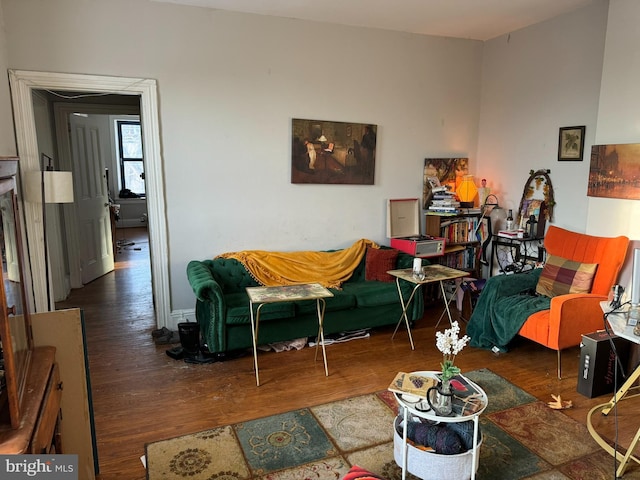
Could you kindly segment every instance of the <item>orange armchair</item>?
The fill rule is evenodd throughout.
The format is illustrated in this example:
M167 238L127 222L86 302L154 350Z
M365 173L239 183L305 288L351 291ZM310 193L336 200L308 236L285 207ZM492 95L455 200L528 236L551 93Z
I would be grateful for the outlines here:
M558 378L561 378L561 351L566 348L579 345L583 335L603 328L603 315L600 302L606 300L622 266L628 249L629 239L624 236L612 238L592 236L573 232L551 225L543 242L548 254L582 264L598 264L588 293L557 294L552 297L533 294L545 270L537 269L511 275L496 275L487 280L467 325L466 333L470 336L470 346L504 352L512 339L519 335L557 351ZM552 291L570 291L567 280L581 282L580 287L589 288L583 275L570 275L564 266L557 271L564 274L555 279L553 269L549 269L549 275L545 275L543 284L551 287ZM554 286L558 280L558 289Z
M622 267L628 248L629 240L625 235L611 238L594 236L573 232L554 226L550 226L543 242L548 255L553 255L578 262L598 264L590 292L586 294L568 294L555 296L551 299L550 308L531 314L520 329L517 334L557 351L558 358L557 369L558 378L561 378L561 351L566 348L579 345L583 335L603 328L603 313L599 303L607 299Z

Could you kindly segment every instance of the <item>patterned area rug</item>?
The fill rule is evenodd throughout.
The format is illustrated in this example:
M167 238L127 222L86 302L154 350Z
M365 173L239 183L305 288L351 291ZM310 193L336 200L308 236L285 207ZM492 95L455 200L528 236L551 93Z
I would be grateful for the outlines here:
M384 391L223 427L146 445L147 475L148 480L339 480L355 463L391 480L401 480L401 470L394 462L393 423L397 413L397 405L392 394ZM604 479L610 478L608 455L600 450L589 434L585 426L556 411L489 370L483 369L464 374L485 389L490 404L481 417L482 442L477 480L513 480L527 477L535 480ZM416 480L415 476L408 474L407 479Z

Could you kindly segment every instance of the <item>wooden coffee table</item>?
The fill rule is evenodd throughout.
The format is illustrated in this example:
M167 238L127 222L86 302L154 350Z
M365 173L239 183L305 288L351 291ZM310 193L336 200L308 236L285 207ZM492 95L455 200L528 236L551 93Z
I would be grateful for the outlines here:
M333 295L328 289L317 283L266 287L247 287L246 291L249 297L250 303L251 325L253 346L254 364L257 386L260 385L258 368L257 345L260 315L261 310L264 305L272 303L287 302L309 300L316 300L316 307L319 327L318 332L318 341L316 347L316 361L318 345L322 345L322 351L326 376L329 376L325 347L323 327L324 312L326 305L325 298L333 297ZM254 305L258 305L257 306L254 317Z

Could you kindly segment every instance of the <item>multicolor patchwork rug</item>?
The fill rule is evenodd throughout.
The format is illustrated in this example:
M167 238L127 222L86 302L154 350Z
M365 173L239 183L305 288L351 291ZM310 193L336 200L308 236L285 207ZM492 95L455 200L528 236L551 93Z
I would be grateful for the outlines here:
M355 463L391 480L401 480L401 470L394 462L393 423L397 413L397 405L392 394L385 391L311 407L149 444L146 446L147 476L148 480L339 480ZM609 457L591 438L585 426L556 411L489 370L483 369L464 374L484 389L489 399L489 405L481 417L482 442L477 480L512 480L530 477L535 480L598 479L611 478ZM414 480L415 476L408 474L407 478Z

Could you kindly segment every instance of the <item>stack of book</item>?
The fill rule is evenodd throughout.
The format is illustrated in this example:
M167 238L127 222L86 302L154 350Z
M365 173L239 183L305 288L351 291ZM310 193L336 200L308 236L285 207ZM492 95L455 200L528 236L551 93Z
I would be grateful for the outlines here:
M449 214L453 215L457 214L460 204L456 197L455 192L451 191L447 186L438 186L432 188L433 197L428 208L428 213L441 214Z
M506 238L518 238L518 231L516 230L499 230L498 232L498 236Z

